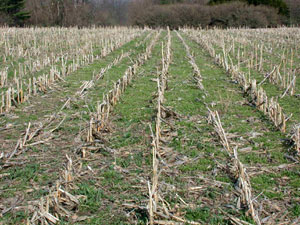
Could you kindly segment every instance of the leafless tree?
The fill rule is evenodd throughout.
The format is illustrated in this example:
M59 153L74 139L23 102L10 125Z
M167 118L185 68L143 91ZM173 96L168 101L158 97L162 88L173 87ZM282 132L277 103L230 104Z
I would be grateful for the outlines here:
M300 1L298 0L285 0L285 1L287 4L289 8L290 14L290 21L288 21L292 24L296 25L300 25Z

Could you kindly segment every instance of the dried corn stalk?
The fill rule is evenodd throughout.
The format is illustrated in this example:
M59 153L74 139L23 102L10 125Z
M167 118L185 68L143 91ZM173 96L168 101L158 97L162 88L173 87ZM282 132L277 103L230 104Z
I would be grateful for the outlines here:
M291 137L294 143L296 150L297 154L300 155L300 124L296 124L298 125L294 125L292 132L292 133Z
M159 73L157 81L157 110L155 128L155 133L152 129L151 124L149 126L151 131L152 143L151 142L152 150L152 185L148 181L149 202L148 207L149 219L150 225L157 224L181 224L185 223L198 225L199 223L192 221L188 221L180 217L176 216L171 213L172 209L169 203L163 199L164 198L160 195L159 182L159 176L160 172L159 169L160 163L159 159L162 159L162 155L165 154L160 146L160 140L162 135L161 130L161 125L163 109L162 105L164 100L164 92L166 88L167 78L168 69L171 62L171 37L168 33L168 43L165 50L162 44L162 69ZM164 220L160 220L161 217Z
M229 155L230 155L234 152L233 151L230 146L228 141L227 138L226 134L223 128L220 120L219 115L217 111L214 112L212 111L208 108L209 111L208 122L209 123L213 125L216 133L217 133L221 143Z
M176 31L176 33L179 38L182 42L185 47L188 58L190 59L189 62L191 65L194 71L194 79L196 80L198 88L199 87L202 91L204 88L204 87L202 83L202 78L199 67L197 65L194 58L191 53L189 46L187 45L185 41L180 34Z
M68 161L66 166L64 170L62 171L60 179L56 181L56 185L50 191L48 195L41 198L36 205L33 206L32 218L28 219L27 224L57 224L60 220L60 218L64 218L71 219L73 215L77 212L80 198L85 196L78 196L72 195L69 191L73 189L75 179L78 175L81 169L81 165L76 169L70 156L66 156Z
M221 143L227 152L231 161L234 162L231 164L233 164L230 168L232 175L235 179L240 190L239 192L241 196L242 202L245 207L247 207L248 211L255 222L256 224L260 225L261 223L258 215L254 208L251 191L251 185L250 180L243 165L240 161L237 154L237 150L236 148L232 148L228 142L226 135L226 134L223 128L217 111L214 112L209 109L208 108L209 111L208 122L214 126L215 131L220 139Z

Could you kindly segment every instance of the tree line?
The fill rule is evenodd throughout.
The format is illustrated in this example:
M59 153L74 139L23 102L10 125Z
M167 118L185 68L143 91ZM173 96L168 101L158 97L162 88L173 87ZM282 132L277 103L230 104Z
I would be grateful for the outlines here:
M128 25L144 26L155 27L168 26L172 28L177 28L181 26L208 27L248 27L252 28L263 27L274 27L280 25L296 25L300 24L300 0L1 0L0 5L0 25L17 26L77 26L81 27L94 25L99 26Z

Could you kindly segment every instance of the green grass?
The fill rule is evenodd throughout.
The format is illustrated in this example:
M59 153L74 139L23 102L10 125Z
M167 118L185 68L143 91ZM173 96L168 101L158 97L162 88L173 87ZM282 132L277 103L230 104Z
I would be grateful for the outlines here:
M90 183L81 183L77 185L78 187L78 189L73 194L86 196L86 199L82 200L81 201L80 208L78 209L82 212L85 212L89 214L92 214L98 212L100 207L102 204L102 200L105 196L103 192L100 188L95 187L93 182L88 182Z
M2 217L0 217L0 223L6 224L9 225L22 224L26 224L27 219L29 215L26 213L22 211L18 211L20 212L12 213L8 213L6 214Z
M9 171L11 174L9 178L10 179L12 180L17 178L19 179L26 180L30 180L37 181L37 172L40 171L40 166L37 164L29 164L21 170L17 169L18 168L13 168Z
M185 218L188 220L193 221L202 221L203 223L210 224L230 224L229 221L226 220L222 214L220 215L212 215L209 207L202 207L204 208L188 209L186 212Z

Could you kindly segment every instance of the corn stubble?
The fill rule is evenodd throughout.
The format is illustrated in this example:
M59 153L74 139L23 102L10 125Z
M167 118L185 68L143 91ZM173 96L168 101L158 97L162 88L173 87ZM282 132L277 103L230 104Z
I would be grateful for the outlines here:
M280 30L257 30L251 31L242 29L214 30L200 30L184 28L174 32L184 47L188 61L192 69L192 78L197 91L204 92L203 101L208 110L207 125L212 128L226 154L226 172L233 181L237 196L237 210L245 209L245 215L259 225L264 223L259 214L260 203L253 195L249 172L238 156L238 149L230 139L230 134L224 129L218 111L211 110L206 100L207 92L203 83L204 77L201 73L201 65L197 65L193 51L183 37L187 36L206 50L217 65L224 69L233 81L240 86L248 102L268 118L275 128L282 132L292 144L295 155L300 154L300 122L288 125L294 115L286 112L279 100L288 96L297 99L298 69L296 65L299 56L295 38L300 37L299 30L293 35L288 27ZM60 28L12 29L0 28L0 40L3 45L3 65L0 69L0 115L8 115L20 104L29 100L31 96L46 92L57 82L64 82L65 78L77 70L107 55L142 34L139 28L97 28L81 30ZM25 209L31 214L26 224L58 224L65 219L74 223L86 220L89 217L78 217L79 206L86 196L72 194L78 187L78 183L85 174L93 172L91 168L84 169L82 162L92 156L89 151L104 145L105 134L111 131L110 123L112 112L126 90L139 75L139 70L152 56L152 52L163 32L161 29L149 32L145 39L135 43L136 47L149 42L144 51L134 59L121 78L116 81L97 103L96 108L90 112L88 120L83 130L81 145L79 149L80 157L74 158L66 155L66 163L46 195L36 201L31 201ZM152 80L156 83L154 124L149 123L151 138L151 150L152 158L150 175L145 187L147 199L147 206L133 206L147 211L147 223L151 225L158 224L202 224L195 221L187 220L181 212L165 199L163 176L166 168L177 170L175 166L167 159L177 154L165 146L165 140L168 135L164 126L172 126L166 120L167 115L178 116L177 114L165 106L166 100L165 95L168 91L169 68L172 63L172 39L171 30L166 28L167 38L161 44L161 64L157 72L157 78ZM69 116L61 112L71 104L87 97L89 93L111 68L120 64L123 59L130 56L131 50L127 52L122 52L103 68L94 74L91 80L83 81L72 97L68 96L61 108L44 119L26 124L26 128L18 139L14 149L0 155L1 169L11 167L11 161L16 157L26 152L28 148L52 141L55 137L54 132L58 130ZM270 97L264 87L266 81L280 90L280 95ZM284 40L285 48L275 42L271 35L283 36L282 32L290 33L290 39ZM219 209L234 224L251 224L224 211ZM179 195L175 187L172 191L183 204L188 205ZM260 82L253 78L253 73L259 73L262 77ZM193 191L200 187L191 187L188 191ZM95 49L96 43L101 43L99 48ZM3 173L0 178L10 175ZM255 36L257 42L251 43ZM19 62L25 59L24 63Z

